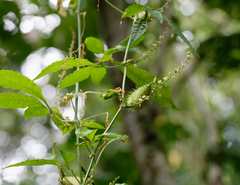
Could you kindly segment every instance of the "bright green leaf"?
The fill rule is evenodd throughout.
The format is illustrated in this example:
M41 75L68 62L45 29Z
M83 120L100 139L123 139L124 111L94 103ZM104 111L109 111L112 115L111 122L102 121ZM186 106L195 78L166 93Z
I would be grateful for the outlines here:
M83 128L84 127L96 129L107 129L105 127L98 123L97 123L93 120L83 120L82 123Z
M106 69L104 68L87 67L85 68L80 68L79 70L75 71L71 74L69 75L65 78L63 80L59 87L59 89L61 88L70 86L75 84L76 83L80 82L86 79L91 75L92 81L96 84L98 84L103 77L104 77L106 73Z
M71 161L75 159L76 155L73 153L65 153L61 148L60 150L61 156L62 156L66 164L67 168L69 168L69 165Z
M75 132L78 137L82 139L87 135L91 133L91 132L95 132L95 130L83 129L81 130L76 130Z
M38 79L50 73L55 72L56 72L62 69L63 64L66 63L65 65L65 69L68 69L74 67L83 67L96 65L92 63L86 59L82 59L76 58L77 59L71 58L67 58L60 61L57 61L48 66L41 71L34 80Z
M9 88L26 92L29 94L34 96L46 102L45 98L43 97L41 88L38 86L28 78L19 73L13 71L7 70L0 70L0 86L4 87L5 88Z
M148 8L145 8L146 11L161 22L160 23L164 22L163 21L163 17L160 11L158 10L152 10Z
M94 130L85 136L89 139L89 140L92 144L93 143L95 138L95 135L97 131L97 129Z
M108 54L106 51L101 59L101 61L106 61L112 58L112 54Z
M127 7L122 15L121 19L123 19L127 17L132 16L140 12L144 7L143 5L138 4L135 4L131 5Z
M98 84L105 75L106 73L106 69L104 68L92 68L91 73L91 77L92 81L96 84Z
M102 139L106 139L109 140L116 139L120 139L126 142L127 140L124 136L124 135L117 133L105 133L101 135L107 136Z
M45 107L29 107L24 113L24 118L27 119L31 117L40 117L44 116L48 114L48 109Z
M14 108L12 109L18 108L35 107L43 107L43 104L37 99L31 96L26 95L22 94L14 93L1 93L0 96L0 107L5 108Z
M8 167L2 168L2 170L10 167L14 167L25 166L35 166L50 165L57 165L58 161L59 160L51 159L50 160L44 159L38 159L34 160L27 160L22 162L7 166Z
M102 41L96 38L92 37L87 37L84 42L86 45L88 50L92 52L97 54L104 53L104 47Z
M189 47L190 49L194 51L196 55L200 58L200 57L194 48L191 44L182 33L172 21L167 18L168 17L163 16L169 24L170 26L177 34Z

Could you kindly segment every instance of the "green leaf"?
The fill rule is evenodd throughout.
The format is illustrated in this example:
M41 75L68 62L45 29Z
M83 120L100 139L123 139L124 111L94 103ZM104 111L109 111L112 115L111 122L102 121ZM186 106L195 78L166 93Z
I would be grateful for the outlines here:
M24 118L27 119L31 117L40 117L44 116L48 114L48 109L45 107L30 107L25 111L24 116Z
M43 97L41 88L38 86L28 78L19 73L13 71L7 70L0 70L0 86L4 87L5 88L9 88L26 92L29 94L34 96L46 102L45 98Z
M115 46L105 51L106 53L111 54L121 51L124 51L125 52L127 47L122 45L119 45ZM129 52L132 52L139 53L133 49L129 48Z
M84 127L96 129L101 129L105 130L106 128L100 124L95 122L94 120L85 120L83 121L82 122L82 126Z
M91 133L91 132L95 132L95 130L83 129L81 130L76 130L75 132L78 137L82 139L87 135Z
M51 114L51 117L56 126L61 130L62 130L62 134L64 135L68 133L74 129L75 127L72 125L75 123L71 122L64 122L60 120L62 120L66 121L66 118L65 120L59 111L56 107L51 107L51 109L54 114L55 115ZM57 119L58 118L60 119Z
M150 7L144 9L146 10L146 11L154 17L160 21L161 24L163 21L163 17L160 11L158 10L153 10L148 8Z
M172 21L167 18L168 17L163 16L169 24L170 26L177 34L189 47L190 49L194 51L196 55L200 58L200 56L199 55L191 44L182 33Z
M96 84L98 84L105 75L106 73L106 69L104 68L92 68L91 75L91 77L92 81Z
M146 33L147 29L147 25L146 18L144 19L140 20L142 21L136 22L134 23L132 29L132 36L130 45L132 48L133 44L137 41L140 42L143 38L141 37ZM140 38L140 41L139 40Z
M166 87L160 89L159 92L155 92L154 95L156 96L152 97L152 98L161 105L165 107L169 106L167 105L169 104L173 110L177 111L181 111L181 110L177 108L172 99L171 94L171 89L170 91L169 87L166 86Z
M95 139L95 135L97 131L97 129L94 130L85 136L89 139L89 140L92 144L93 143Z
M131 65L132 66L128 66L127 71L127 77L133 81L136 85L141 86L152 82L155 77L155 76L150 73L149 73L143 69L139 68L140 67L135 67ZM165 107L169 104L173 110L179 111L180 109L177 108L174 103L171 96L171 90L167 87L163 87L165 88L159 89L159 93L156 93L155 91L155 97L152 97L156 102ZM123 72L123 68L121 65L120 68ZM161 79L157 79L156 81L160 80ZM116 61L116 64L119 64L119 62L117 63Z
M69 168L69 165L71 161L75 159L76 155L73 153L68 153L66 154L61 148L60 150L61 156L62 156L66 164L67 168Z
M134 4L132 5L131 5L127 7L122 15L121 19L123 20L123 19L127 17L132 16L140 12L144 7L143 5L138 4Z
M2 168L2 170L10 167L26 166L35 166L50 165L57 165L58 161L59 160L51 159L50 160L44 159L37 159L35 160L27 160L22 162L7 166L7 167Z
M86 79L91 75L92 81L96 84L98 84L103 77L104 77L106 73L106 69L104 68L97 68L91 67L87 67L85 68L80 68L79 70L75 71L71 74L69 75L65 78L63 80L59 87L59 89L61 88L70 86L75 84L76 83L80 82Z
M103 138L104 139L110 140L115 139L120 139L126 142L127 142L127 140L124 136L124 135L117 133L104 133L101 135L108 136Z
M101 54L99 53L104 53L104 47L102 41L96 38L92 37L87 37L84 42L86 45L88 50L94 53Z
M1 93L0 96L0 107L5 108L14 108L12 109L18 108L35 107L43 107L43 104L37 99L31 96L26 95L22 94L14 93Z
M94 66L92 65L97 66L86 59L82 59L76 58L77 59L71 58L67 58L60 61L57 61L51 64L42 70L37 76L34 80L38 79L50 73L60 71L58 70L62 70L63 67L61 66L65 63L63 62L66 62L65 68L66 70L73 67L77 67Z
M101 59L101 61L106 61L112 58L112 54L108 54L106 51Z

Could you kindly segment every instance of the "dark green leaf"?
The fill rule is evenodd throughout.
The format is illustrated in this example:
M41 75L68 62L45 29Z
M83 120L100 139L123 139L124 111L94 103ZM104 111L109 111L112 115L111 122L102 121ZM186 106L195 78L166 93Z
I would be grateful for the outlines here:
M146 18L144 19L140 20L142 21L136 22L134 23L132 29L132 36L130 46L132 47L135 42L136 41L140 42L141 40L139 41L138 39L142 38L143 39L141 36L143 36L147 30L147 25Z
M14 93L1 93L0 96L0 107L5 108L18 108L35 107L43 107L43 104L37 99L31 96L26 95L22 94Z
M96 38L92 37L87 37L84 42L86 45L88 50L94 53L101 54L99 53L104 53L104 47L102 41Z
M148 8L145 8L146 11L161 22L160 23L164 22L163 21L163 17L160 11L158 10L152 10Z
M29 107L25 112L24 114L24 118L27 119L31 117L41 117L47 115L48 111L49 110L45 107Z
M127 7L122 15L121 19L123 19L127 17L132 16L140 12L140 11L145 7L139 4L134 4L132 5L131 5Z
M169 24L170 26L177 34L189 47L190 49L194 51L196 55L200 58L200 57L194 48L191 44L182 33L172 21L167 18L168 17L163 16Z
M26 92L29 94L34 96L46 102L45 98L43 97L41 88L38 86L28 78L19 73L13 71L7 70L0 70L0 86L4 87L5 88L9 88Z
M92 66L94 65L97 66L86 59L82 59L76 58L77 59L71 58L67 58L60 61L57 61L48 66L41 71L34 80L38 79L50 73L59 71L60 70L63 68L63 64L66 63L65 65L65 69L68 69L74 67Z
M48 160L44 159L38 159L34 160L27 160L22 162L7 166L7 167L1 169L5 169L11 167L26 166L34 166L49 165L57 165L58 161L59 160L52 159Z
M84 127L96 129L107 129L105 127L98 123L97 123L93 120L86 120L82 121L82 126Z
M61 148L60 150L61 156L62 156L64 160L67 167L68 169L69 167L69 165L71 161L75 159L76 155L73 153L65 153Z
M124 135L117 133L105 133L101 135L107 136L103 138L109 140L116 139L120 139L126 142L127 140L124 136Z

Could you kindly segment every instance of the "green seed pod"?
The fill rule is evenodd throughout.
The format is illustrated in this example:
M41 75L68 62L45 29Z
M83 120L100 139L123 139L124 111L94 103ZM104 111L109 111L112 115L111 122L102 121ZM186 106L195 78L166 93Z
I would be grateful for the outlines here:
M146 105L150 98L149 97L151 93L151 84L147 84L145 85L140 87L131 92L131 93L127 98L127 107L129 107L136 110L137 109L138 109L144 106L145 105Z

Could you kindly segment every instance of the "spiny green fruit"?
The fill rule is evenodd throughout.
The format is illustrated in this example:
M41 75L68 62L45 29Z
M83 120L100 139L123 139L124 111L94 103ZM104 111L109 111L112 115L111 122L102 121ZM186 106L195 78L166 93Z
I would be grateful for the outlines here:
M139 87L131 92L131 93L127 98L127 107L129 107L133 109L138 109L145 105L149 101L150 97L149 97L151 93L151 84L146 84L146 85Z

